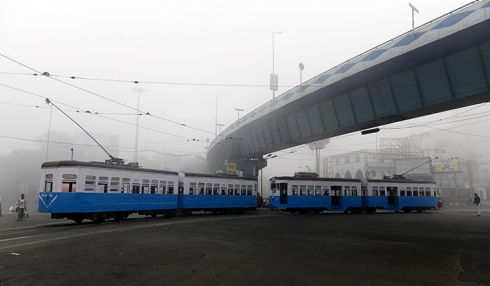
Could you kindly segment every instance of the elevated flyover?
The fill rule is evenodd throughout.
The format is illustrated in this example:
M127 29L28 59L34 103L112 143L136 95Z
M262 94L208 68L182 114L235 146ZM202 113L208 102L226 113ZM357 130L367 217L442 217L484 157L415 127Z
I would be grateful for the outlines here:
M235 162L241 170L250 175L267 164L262 155L276 151L322 139L360 130L487 101L489 100L490 64L490 0L473 2L382 44L312 78L259 107L237 121L217 136L210 146L207 158L211 170L223 169L225 162Z

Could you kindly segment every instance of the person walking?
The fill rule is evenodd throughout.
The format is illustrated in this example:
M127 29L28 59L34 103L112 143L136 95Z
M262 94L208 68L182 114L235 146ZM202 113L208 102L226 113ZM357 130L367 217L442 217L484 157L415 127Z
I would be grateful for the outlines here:
M24 194L21 194L21 196L19 200L17 202L17 212L18 214L17 221L22 221L24 220L26 205L26 201L24 197Z
M474 203L477 207L477 216L481 216L480 204L481 200L478 194L476 193L474 193Z

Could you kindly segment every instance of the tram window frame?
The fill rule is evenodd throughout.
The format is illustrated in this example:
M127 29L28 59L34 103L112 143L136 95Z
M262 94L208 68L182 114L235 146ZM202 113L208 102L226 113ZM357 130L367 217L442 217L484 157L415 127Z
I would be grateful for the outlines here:
M150 187L149 183L144 183L143 185L142 183L141 193L144 194L149 194Z
M252 185L247 185L247 195L249 196L253 195L253 190Z
M408 187L407 186L406 191L407 196L410 196L411 198L412 194L412 187Z
M308 185L307 188L307 192L308 196L314 196L315 194L315 190L314 185Z
M214 184L213 187L213 193L211 194L215 195L219 195L220 184Z
M299 188L299 195L302 196L306 196L307 194L307 189L306 185L300 185Z
M406 193L407 192L403 189L401 190L400 191L400 197L405 197Z
M322 190L323 194L323 196L330 196L329 187L327 186L323 186Z
M109 192L114 193L119 193L120 183L120 177L111 177L111 179L109 187Z
M240 195L242 195L242 196L246 195L246 185L241 185L240 191Z
M276 185L278 184L274 183L272 183L270 184L271 194L274 195L275 195L276 191Z
M425 195L424 188L419 188L419 194L418 192L419 196L424 197Z
M45 192L53 192L53 181L51 181L45 180L44 191ZM48 184L49 186L49 191L48 188Z
M158 193L161 194L166 194L166 180L160 180L159 182Z
M226 185L223 184L221 187L221 191L220 195L227 195L227 189Z
M157 194L158 190L157 191L158 187L158 180L151 180L150 189L150 194Z
M97 184L95 188L95 191L98 192L106 193L108 192L109 178L110 177L104 176L99 176L98 179ZM102 185L102 189L101 191L101 187Z
M70 180L62 180L61 192L76 192L77 187L76 186L76 181Z
M173 195L174 193L174 181L168 181L168 194Z
M297 185L292 185L291 189L292 191L292 195L295 196L299 196L299 186Z
M194 191L197 191L197 183L195 182L190 182L189 188L188 190L188 194L190 195L194 195L196 193L197 195L197 192Z
M379 196L384 197L386 196L386 188L384 186L380 186L379 189Z
M413 187L412 196L417 197L419 196L418 189L418 187Z
M371 189L372 196L379 196L379 190L377 186L372 186Z
M319 185L315 185L315 196L321 196L322 192L322 187Z
M206 187L205 183L199 182L198 185L198 195L205 195L205 185Z
M121 193L130 193L130 183L123 182L121 186Z
M351 196L351 186L344 186L344 196Z
M211 195L212 193L212 189L213 185L210 183L206 183L205 190L205 194L207 195Z
M233 195L234 191L233 187L235 186L232 184L228 184L228 188L227 193L229 195Z
M84 185L84 191L87 192L93 192L95 191L96 177L97 176L91 175L86 175Z
M361 186L361 196L368 196L368 188L365 186Z
M426 187L425 190L425 194L428 198L429 197L431 196L431 192L429 187Z
M358 196L357 186L351 186L351 192L352 196Z
M131 193L134 194L138 194L140 193L140 189L141 185L138 183L132 183L131 188Z
M240 185L239 184L235 184L234 195L240 195Z

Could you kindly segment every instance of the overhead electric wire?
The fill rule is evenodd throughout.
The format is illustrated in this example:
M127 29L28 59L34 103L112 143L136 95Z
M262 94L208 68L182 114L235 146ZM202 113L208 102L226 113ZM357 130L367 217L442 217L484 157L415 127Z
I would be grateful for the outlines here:
M94 92L87 89L67 82L62 80L55 77L51 77L51 75L47 72L42 72L42 73L38 70L20 62L1 53L0 52L0 56L5 58L32 71L33 71L37 74L40 74L49 78L53 80L74 88L95 96L102 99L106 100L118 105L140 112L159 119L163 121L169 122L175 124L202 132L210 134L214 134L214 132L191 126L185 123L179 122L160 116L152 114L148 112L144 112L139 109L118 101Z
M48 140L38 139L31 139L18 137L14 136L10 136L0 135L0 139L7 139L21 141L25 142L42 143L46 143ZM152 152L170 156L179 157L192 156L196 156L200 154L176 154L164 152L152 149L139 149L138 152ZM61 141L51 140L50 139L49 143L72 146L92 147L99 148L99 146L94 144L74 143ZM109 145L108 147L112 149L116 150L120 152L134 152L134 150L129 147L125 148L120 146L113 146ZM9 143L7 142L0 142L1 143Z
M128 124L133 126L137 126L135 124L105 116L101 115L102 113L90 112L89 110L83 111L83 109L57 101L58 100L51 100L54 102L61 105L67 106L71 108L76 112L84 111L82 113L92 114L109 120L116 121L121 123ZM193 140L193 138L167 132L152 128L139 125L139 127L145 129L159 133L160 133L171 136L188 140L197 141L199 140ZM44 100L47 98L38 94L28 91L8 85L7 85L0 83L0 86L2 86L24 93L40 98Z

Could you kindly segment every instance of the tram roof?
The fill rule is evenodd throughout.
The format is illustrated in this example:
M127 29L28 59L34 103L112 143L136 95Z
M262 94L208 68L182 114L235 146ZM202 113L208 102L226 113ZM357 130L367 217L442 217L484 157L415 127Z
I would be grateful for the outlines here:
M381 182L396 183L418 183L433 184L437 183L435 181L423 180L402 179L367 179L368 182L378 182L383 183Z
M360 182L362 181L358 179L338 178L332 178L312 177L303 177L285 176L281 176L277 177L274 177L270 179L283 180L287 180L306 181L332 181L351 182Z
M89 167L96 168L111 169L144 172L158 173L178 175L178 172L152 169L143 168L131 166L119 165L112 165L101 162L94 162L72 161L49 161L51 162L46 162L42 164L41 168L67 167Z

